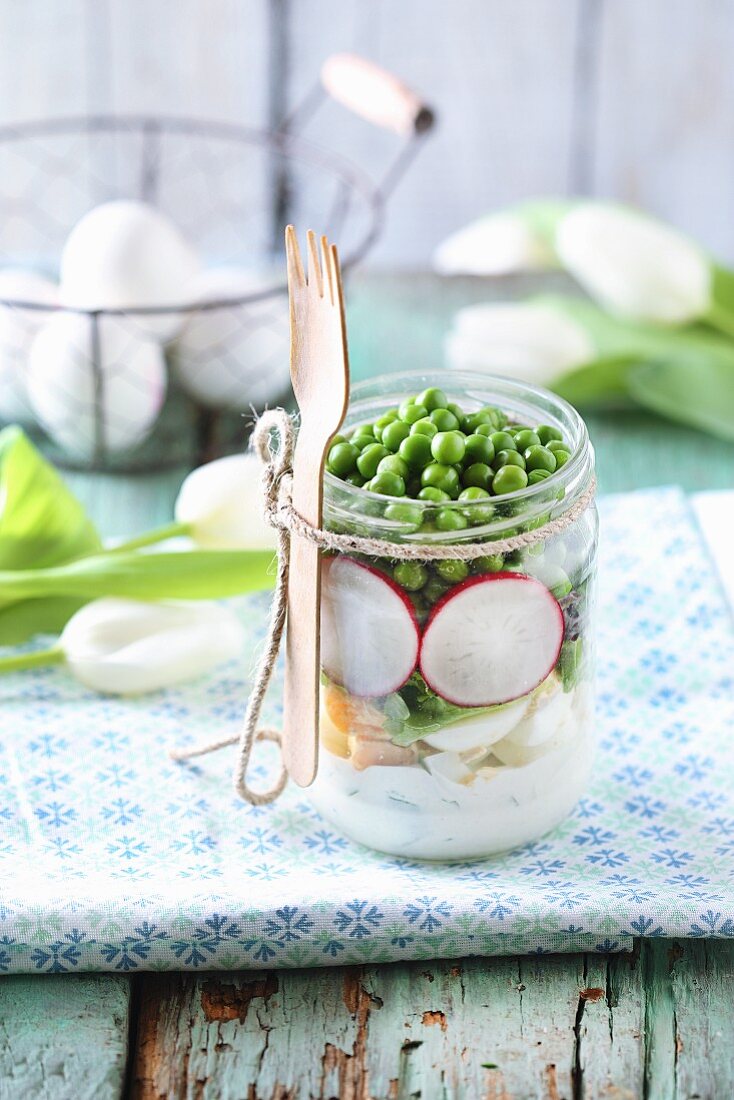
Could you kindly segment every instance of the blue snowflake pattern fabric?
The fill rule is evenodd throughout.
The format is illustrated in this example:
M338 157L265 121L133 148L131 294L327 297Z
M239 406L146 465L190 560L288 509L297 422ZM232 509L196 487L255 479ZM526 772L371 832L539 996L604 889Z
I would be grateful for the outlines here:
M734 937L734 636L730 613L683 495L674 490L630 494L602 501L598 724L600 745L593 784L571 818L537 843L488 861L435 866L381 856L348 842L320 819L303 791L291 788L275 806L247 807L232 794L228 751L189 767L170 762L166 747L238 729L247 685L240 669L230 666L206 681L129 702L89 694L59 668L8 677L0 684L2 698L0 972L285 967L484 954L630 949L634 936ZM241 601L253 656L264 634L267 597Z

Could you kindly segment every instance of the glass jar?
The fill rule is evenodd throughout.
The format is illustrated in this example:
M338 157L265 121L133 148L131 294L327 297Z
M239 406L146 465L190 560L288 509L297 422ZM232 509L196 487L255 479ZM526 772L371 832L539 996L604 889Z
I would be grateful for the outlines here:
M311 795L324 817L350 838L380 851L409 858L462 859L487 856L537 839L564 819L583 793L590 773L594 738L594 606L598 520L593 503L570 522L544 537L543 528L566 513L590 487L594 469L593 452L583 420L569 404L547 391L508 379L446 371L440 375L413 373L381 377L355 386L343 432L375 419L425 387L438 386L468 413L490 404L503 410L512 425L551 425L571 444L571 458L548 478L517 492L471 504L457 500L442 504L385 497L325 474L324 523L328 529L396 543L396 549L416 542L434 547L486 543L484 555L470 561L410 561L360 554L327 553L322 562L322 674L319 770ZM530 546L504 555L493 552L493 542L532 529L539 539Z

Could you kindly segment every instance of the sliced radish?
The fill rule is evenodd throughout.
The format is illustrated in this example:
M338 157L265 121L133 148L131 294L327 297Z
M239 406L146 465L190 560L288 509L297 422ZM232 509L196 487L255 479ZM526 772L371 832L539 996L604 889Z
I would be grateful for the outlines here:
M419 644L419 629L414 608L405 592L377 569L347 556L324 558L322 570L321 619L321 663L327 675L354 695L366 697L383 696L398 691L416 669Z
M546 587L536 580L523 574L498 573L471 578L453 588L434 608L424 632L420 652L420 670L429 687L449 702L466 707L490 706L520 698L532 690L547 677L557 662L564 634L564 621L560 605Z

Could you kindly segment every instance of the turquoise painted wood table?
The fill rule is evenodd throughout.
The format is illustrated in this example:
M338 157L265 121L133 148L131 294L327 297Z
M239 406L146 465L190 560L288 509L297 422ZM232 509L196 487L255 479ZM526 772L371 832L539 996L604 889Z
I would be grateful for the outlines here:
M479 959L288 972L7 977L0 982L0 1100L117 1100L122 1097L218 1100L302 1100L309 1098L457 1100L484 1097L506 1100L604 1098L611 1100L721 1100L734 1094L734 943L660 940L637 941L632 955L577 955ZM440 366L442 337L454 307L488 296L480 282L437 283L431 276L360 278L352 287L349 313L353 374ZM734 488L734 446L640 414L590 415L602 492L677 483L687 489ZM167 520L183 469L134 479L76 474L69 478L107 536L127 534ZM512 297L527 285L509 282L491 287L494 297Z

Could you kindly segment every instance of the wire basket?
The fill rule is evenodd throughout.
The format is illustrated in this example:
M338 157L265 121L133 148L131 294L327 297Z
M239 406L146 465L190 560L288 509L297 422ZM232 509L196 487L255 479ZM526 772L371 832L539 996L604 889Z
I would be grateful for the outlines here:
M236 125L179 118L102 116L44 121L0 128L0 423L19 422L61 466L79 469L134 471L206 460L243 447L243 417L290 398L288 301L282 259L283 230L288 220L313 227L338 242L345 273L364 257L381 233L387 198L433 124L433 113L395 78L354 55L334 55L322 68L321 81L278 131L259 131ZM83 309L60 305L46 276L55 277L68 231L93 207L114 199L137 199L160 210L176 225L207 267L195 300L112 309ZM330 99L392 134L389 166L378 181L356 164L305 136Z

